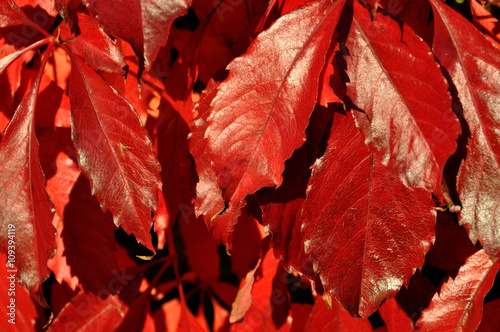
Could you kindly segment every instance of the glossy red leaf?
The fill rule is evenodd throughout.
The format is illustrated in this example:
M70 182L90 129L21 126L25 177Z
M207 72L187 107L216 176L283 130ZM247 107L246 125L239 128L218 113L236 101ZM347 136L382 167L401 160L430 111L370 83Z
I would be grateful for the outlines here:
M467 156L461 165L457 180L457 188L462 206L459 221L468 229L470 239L475 243L478 239L491 257L500 257L500 199L500 121L498 111L500 107L500 49L494 45L467 20L446 5L439 1L431 0L434 9L435 23L435 37L433 49L442 66L446 69L457 91L461 106L456 112L463 112L470 134L467 145Z
M160 49L166 42L168 38L171 25L176 18L187 13L191 0L136 0L121 2L118 6L116 3L104 0L84 0L83 2L89 12L99 20L104 30L109 34L123 39L131 44L139 58L144 62L144 66L146 70L150 69Z
M210 166L215 173L227 209L221 216L208 215L212 222L214 237L226 244L230 244L229 235L234 227L245 197L263 187L281 185L284 161L292 156L293 151L301 146L305 140L305 130L317 99L319 76L325 64L325 58L334 29L344 3L340 0L333 3L321 0L313 0L277 20L269 29L260 34L244 55L234 60L228 65L229 77L219 85L217 94L211 103L211 110L205 135L206 141L206 153L210 159ZM259 68L259 71L249 71L250 68Z
M411 276L417 268L422 266L425 254L434 240L434 203L429 193L422 189L411 190L404 185L398 176L391 172L364 143L363 136L355 126L351 115L336 114L325 155L316 161L301 214L302 228L305 238L305 250L311 255L315 271L319 276L326 291L330 292L352 315L366 317L373 313L384 299L394 297L403 284L407 285Z
M306 327L303 331L329 331L333 332L352 331L365 332L374 331L369 321L365 319L354 318L347 312L335 301L331 304L332 308L328 308L323 299L320 296L316 297L314 306L310 314Z
M448 86L428 46L408 27L379 12L372 22L366 9L354 1L352 24L349 15L343 16L342 27L350 27L345 44L341 49L347 64L346 72L348 76L347 93L352 102L353 112L358 126L366 137L367 144L376 150L379 160L400 176L406 186L431 190L437 196L441 196L441 177L445 163L456 148L456 140L460 131L459 123L451 108L451 96L447 90Z
M0 145L0 198L1 202L0 217L1 222L0 247L1 251L8 254L9 250L13 250L14 259L9 258L8 265L9 270L17 270L17 278L20 284L27 287L32 294L37 292L40 283L49 276L47 261L54 255L56 247L55 238L56 232L52 224L53 208L44 186L45 179L40 164L38 153L39 146L35 135L34 120L34 113L37 94L42 74L41 70L28 92L21 102L6 130ZM48 59L45 55L42 69ZM52 43L47 52L51 51Z
M72 137L77 153L79 166L91 182L92 192L100 202L103 210L110 210L113 215L115 224L122 227L127 233L135 235L138 241L154 252L149 232L152 225L151 211L157 208L157 191L161 189L160 168L152 149L148 134L141 124L137 114L129 102L106 83L91 69L80 60L74 57L70 83Z
M81 13L77 13L79 25L82 32L72 42L73 36L68 28L61 30L60 38L64 41L69 41L66 45L73 53L84 59L87 64L96 70L102 70L122 75L126 75L126 65L124 56L121 50L102 29L96 19L90 16Z
M443 284L437 294L433 298L429 307L423 311L422 316L416 324L420 331L474 331L478 326L481 321L484 297L488 292L492 286L496 275L500 267L500 262L493 263L483 249L468 258L464 265Z

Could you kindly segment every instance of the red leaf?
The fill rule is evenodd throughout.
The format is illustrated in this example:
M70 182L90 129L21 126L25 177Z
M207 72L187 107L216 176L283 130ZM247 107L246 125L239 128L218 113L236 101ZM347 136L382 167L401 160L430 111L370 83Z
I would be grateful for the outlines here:
M260 34L245 55L235 59L227 67L230 71L229 77L219 85L217 94L211 103L211 113L208 119L209 124L205 133L206 143L206 153L209 157L225 202L229 206L222 215L215 217L212 223L214 237L226 244L230 244L229 235L237 221L245 196L265 186L280 186L285 160L291 157L293 151L304 143L307 124L317 99L319 76L325 64L325 57L332 34L345 0L340 0L336 2L313 0L277 20L268 30ZM259 68L259 71L249 71L250 68ZM215 215L207 215L211 220Z
M433 298L429 307L423 311L422 316L417 323L417 327L422 331L474 331L478 326L481 320L483 303L484 297L492 286L497 272L500 268L500 262L493 263L483 249L468 258L464 265L460 268L454 278L450 277L441 287L439 292Z
M331 310L327 306L321 297L317 296L315 302L315 303L304 331L326 331L333 332L352 331L365 332L374 331L370 323L367 319L357 319L352 317L335 301L333 301Z
M101 203L101 208L112 212L115 224L122 227L129 234L133 233L138 241L154 252L149 232L152 225L151 212L157 208L157 191L161 188L160 167L152 151L151 143L145 129L141 126L139 118L130 103L102 80L98 75L80 60L74 57L70 83L72 137L78 156L78 163L85 175L90 179L92 191Z
M176 18L187 13L191 0L137 0L122 2L118 6L113 2L102 0L84 0L83 3L87 7L88 11L100 21L104 29L108 34L120 37L131 44L135 52L144 64L146 71L150 69L160 49L167 41L171 25Z
M34 132L34 112L37 94L43 70L40 71L28 93L22 100L6 130L0 145L0 198L1 202L0 217L2 229L0 236L0 250L8 255L9 249L13 250L14 259L8 258L8 270L17 270L17 277L20 284L25 286L33 294L38 290L39 284L49 276L49 271L46 265L48 260L54 255L56 247L55 238L55 230L52 225L53 209L44 186L45 179L40 164L38 153L39 146ZM46 55L42 64L42 69L47 61ZM52 43L46 52L51 53Z
M345 46L340 48L345 58L350 83L347 83L347 94L352 100L357 125L365 136L367 143L378 152L379 160L400 176L406 186L431 190L437 196L441 196L441 177L445 163L456 148L456 140L460 131L459 123L451 108L451 100L446 82L427 45L407 26L400 27L399 23L388 16L377 13L375 20L371 21L366 9L354 1L354 15L350 24L351 17L344 16L343 26L351 26Z
M81 29L81 33L74 41L70 42L66 45L73 53L83 58L87 64L96 70L101 70L122 75L127 74L123 67L126 67L124 56L120 48L103 32L96 19L81 13L77 13L79 25ZM74 38L68 29L63 29L60 36L62 40L66 41Z
M434 9L435 23L435 37L433 49L440 62L447 70L458 93L462 109L457 109L457 113L462 111L470 133L465 161L461 164L457 180L457 188L462 205L459 221L469 230L469 236L474 244L479 239L486 252L492 257L500 257L500 199L500 121L498 112L500 106L500 50L464 18L446 5L439 1L431 0Z
M429 193L421 189L410 190L365 146L363 136L355 127L351 116L336 114L327 149L324 156L316 161L313 170L302 212L302 229L305 235L305 250L311 255L315 271L319 276L326 291L330 292L353 315L367 317L376 310L382 300L394 296L403 284L407 285L416 268L422 266L425 253L434 239L434 203Z

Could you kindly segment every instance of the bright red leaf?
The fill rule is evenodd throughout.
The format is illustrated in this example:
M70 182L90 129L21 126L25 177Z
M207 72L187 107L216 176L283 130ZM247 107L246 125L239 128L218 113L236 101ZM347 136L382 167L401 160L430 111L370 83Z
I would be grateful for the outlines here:
M431 190L436 195L441 196L441 176L445 163L456 148L456 140L460 131L458 120L451 109L451 97L447 90L448 86L428 46L407 26L401 26L388 16L377 13L375 20L371 21L366 9L354 1L353 17L345 16L341 24L344 29L350 26L345 45L341 50L347 65L346 72L348 76L347 95L352 101L351 106L359 128L366 137L367 143L378 152L379 160L400 176L406 186Z
M429 194L423 189L407 189L398 176L393 174L364 143L363 136L355 126L351 115L336 114L325 155L315 162L301 216L303 233L305 237L305 250L310 254L314 264L314 270L319 276L326 291L330 292L352 315L359 315L365 318L375 311L383 300L394 296L403 284L407 285L416 268L422 266L425 254L434 240L434 227L435 213L433 209L434 203Z
M464 265L443 284L437 294L433 298L429 307L423 311L422 316L419 320L417 326L422 331L474 331L478 326L481 320L483 303L484 297L492 286L496 275L500 267L500 262L493 263L485 252L481 250L468 258Z
M110 210L113 215L115 224L122 227L127 233L135 235L138 241L154 252L149 232L152 225L151 211L157 208L157 191L161 189L160 168L152 149L146 130L142 127L137 114L129 102L108 85L92 70L80 60L75 57L73 61L74 68L71 73L70 88L72 128L72 137L78 156L78 164L91 182L92 194L97 196L103 210Z
M233 229L246 195L266 186L277 186L281 185L284 161L292 155L293 151L304 143L307 124L317 98L319 75L325 64L325 56L329 46L329 42L344 3L343 0L332 3L328 1L313 0L277 20L268 30L260 34L245 55L235 59L228 65L229 77L219 85L217 94L210 104L211 110L205 135L207 145L204 151L211 161L210 166L215 173L227 209L220 216L208 215L213 229L214 237L226 244L230 243L229 234ZM260 68L260 71L248 71L250 68Z
M456 111L467 121L467 156L461 165L457 180L457 187L462 207L459 221L468 229L470 239L475 243L478 239L491 257L500 257L500 198L500 138L500 118L498 114L500 107L500 50L463 17L439 1L431 0L434 10L435 22L435 36L433 50L442 65L447 71L451 78L460 100L460 105Z

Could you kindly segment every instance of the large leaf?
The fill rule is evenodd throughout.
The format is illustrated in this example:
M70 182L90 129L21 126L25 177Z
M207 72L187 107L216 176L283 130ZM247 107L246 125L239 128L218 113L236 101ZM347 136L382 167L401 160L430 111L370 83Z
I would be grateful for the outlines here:
M484 297L488 292L492 286L496 275L500 267L500 262L493 263L483 249L469 257L463 266L441 286L440 291L433 298L429 307L423 311L422 316L419 320L417 326L422 331L474 331L478 326L481 320L482 314L482 309Z
M222 215L216 216L211 225L215 237L225 243L229 243L229 234L233 229L246 196L265 186L280 186L285 160L291 157L293 151L305 142L305 130L317 99L319 76L325 64L325 58L336 23L345 0L339 0L334 3L322 0L313 0L277 20L269 29L258 36L245 55L235 59L227 67L230 71L228 78L219 85L218 92L211 104L211 113L208 119L209 124L205 134L207 140L206 151L216 176L227 209ZM209 215L210 220L215 215Z
M19 105L11 121L6 129L5 134L0 144L0 233L0 251L15 257L9 259L8 270L17 270L17 278L20 284L25 286L33 293L37 291L41 282L49 276L47 261L54 255L56 247L55 236L55 229L52 225L53 209L44 186L45 179L40 164L38 153L39 146L35 135L34 120L34 112L37 94L43 71L41 69L30 89ZM45 56L42 69L49 57ZM47 52L51 51L52 43Z
M491 257L500 257L500 199L500 94L500 50L495 46L467 20L446 5L434 0L430 2L434 7L435 25L435 37L433 49L441 64L448 72L457 91L461 106L457 111L465 118L470 134L468 138L467 155L461 166L457 180L457 188L461 202L460 223L465 225L473 242L480 240L486 251Z
M171 25L176 18L187 13L191 0L126 0L117 1L95 0L83 0L89 12L99 20L107 33L121 38L129 42L140 59L144 61L146 70L149 70L160 49L166 42L168 38Z
M398 174L406 186L430 189L435 195L441 195L441 175L446 161L456 148L456 140L460 130L459 123L451 108L451 97L447 90L448 87L439 67L425 42L414 33L411 28L403 24L403 27L389 16L377 13L375 20L371 21L366 9L354 1L352 23L349 15L343 16L342 27L350 27L344 47L341 47L347 66L347 94L352 101L353 113L359 126L369 145L378 151L380 161Z
M161 188L160 167L152 151L152 147L146 131L142 126L136 112L130 104L91 69L80 60L73 56L73 67L70 83L72 137L78 156L78 164L91 182L92 194L96 195L101 204L102 210L111 210L116 225L121 226L129 234L133 233L139 242L154 252L149 232L152 225L151 211L157 208L157 192Z
M305 235L305 250L311 255L315 271L319 276L326 291L330 292L352 315L359 315L365 318L375 311L383 300L396 295L403 284L407 285L410 278L417 268L423 266L424 256L434 239L434 222L435 218L434 203L429 193L422 189L410 189L378 159L377 154L365 145L363 136L356 128L351 115L336 114L325 155L316 161L301 214L303 231Z

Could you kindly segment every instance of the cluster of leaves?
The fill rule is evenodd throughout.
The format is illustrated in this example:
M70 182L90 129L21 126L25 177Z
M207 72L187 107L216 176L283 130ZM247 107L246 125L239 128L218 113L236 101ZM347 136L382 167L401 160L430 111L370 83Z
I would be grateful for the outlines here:
M483 5L473 0L461 4L436 0L160 0L111 1L95 0L0 0L0 251L7 268L0 269L1 329L27 331L45 328L55 331L273 330L426 331L493 331L499 323L500 295L495 282L500 258L500 23ZM9 320L10 272L15 271L15 326ZM494 11L498 2L490 0L489 8Z

